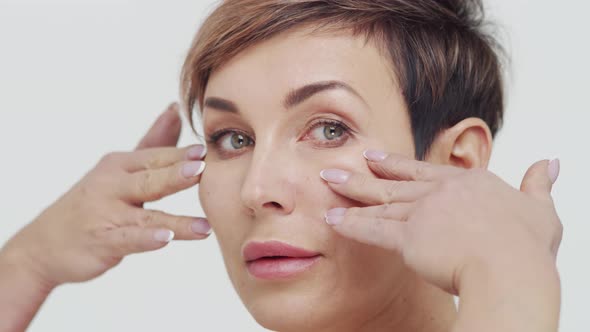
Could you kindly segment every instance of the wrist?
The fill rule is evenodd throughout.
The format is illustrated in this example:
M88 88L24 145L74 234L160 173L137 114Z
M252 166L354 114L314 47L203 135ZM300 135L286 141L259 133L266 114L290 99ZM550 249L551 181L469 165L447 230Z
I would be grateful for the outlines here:
M549 257L531 256L525 260L511 259L484 264L473 264L462 271L457 287L460 299L459 314L456 331L467 331L471 330L488 331L557 331L559 318L560 296L560 285L558 272L553 258Z
M22 284L24 284L32 290L41 294L49 294L59 284L52 280L44 270L44 266L38 262L40 258L35 254L32 249L19 246L18 242L21 234L18 234L7 243L5 247L0 250L0 269L6 273L11 275Z
M0 331L24 331L54 287L41 278L32 270L27 267L26 257L21 255L15 248L13 243L8 243L0 252L0 295L0 312L2 316L0 320Z

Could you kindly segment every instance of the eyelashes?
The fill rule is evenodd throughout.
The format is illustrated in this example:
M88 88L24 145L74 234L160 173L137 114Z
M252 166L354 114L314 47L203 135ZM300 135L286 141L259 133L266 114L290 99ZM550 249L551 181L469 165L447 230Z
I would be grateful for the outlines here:
M309 133L310 134L319 134L319 136L323 136L327 140L317 139L317 143L321 144L327 147L338 146L342 145L352 134L352 129L342 122L341 121L324 119L319 119L311 124L306 131L306 135L304 135L304 139L310 137ZM323 129L321 132L316 129Z
M307 126L300 140L307 141L311 141L314 147L325 148L337 147L343 145L353 135L353 130L343 122L331 119L318 119ZM223 128L207 136L206 141L209 146L223 158L230 158L235 155L255 144L255 138L243 130L231 128Z

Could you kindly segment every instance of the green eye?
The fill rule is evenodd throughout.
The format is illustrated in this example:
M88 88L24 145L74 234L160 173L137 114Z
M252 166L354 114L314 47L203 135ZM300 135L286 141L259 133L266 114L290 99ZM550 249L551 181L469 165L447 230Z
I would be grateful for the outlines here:
M323 135L329 140L337 139L337 138L341 137L344 133L343 127L339 126L329 125L325 125L323 131Z
M326 147L335 147L340 146L346 142L351 136L352 131L349 127L339 121L323 119L314 124L305 137L305 140L312 140L317 146Z
M235 150L239 150L243 148L253 144L253 140L246 135L236 131L227 131L224 133L220 133L219 137L215 137L211 139L212 144L218 146L223 150L228 151Z
M238 133L234 133L231 137L230 141L232 148L237 149L239 149L247 145L249 143L248 142L247 138L243 135Z

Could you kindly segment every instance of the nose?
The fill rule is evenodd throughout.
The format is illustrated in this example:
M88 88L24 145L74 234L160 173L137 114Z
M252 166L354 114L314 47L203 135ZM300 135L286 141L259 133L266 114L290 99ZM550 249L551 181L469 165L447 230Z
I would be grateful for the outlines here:
M241 189L241 198L244 205L253 215L258 217L275 214L280 215L287 215L293 212L295 205L295 175L292 163L287 155L278 151L266 151L254 149L249 167Z

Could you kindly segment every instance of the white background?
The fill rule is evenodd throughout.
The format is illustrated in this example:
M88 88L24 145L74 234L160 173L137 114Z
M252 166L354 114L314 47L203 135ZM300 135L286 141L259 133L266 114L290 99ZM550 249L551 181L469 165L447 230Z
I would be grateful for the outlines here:
M213 1L0 0L0 245L88 171L108 151L131 149L164 107L178 97L178 80L181 64L198 25L213 5ZM517 187L528 165L539 159L557 156L562 160L562 173L553 193L565 228L565 233L558 261L563 285L563 298L561 331L589 331L590 319L587 310L590 293L589 240L590 228L586 210L590 182L587 174L590 118L588 104L590 50L588 44L590 3L581 0L543 1L487 0L493 19L501 24L506 46L512 55L512 73L508 83L508 103L505 125L497 139L490 169ZM262 331L243 307L229 282L214 237L202 242L175 242L162 251L128 257L121 265L96 280L82 284L61 286L50 297L31 326L30 331ZM179 214L202 215L194 188L150 206ZM181 145L197 142L185 125Z

